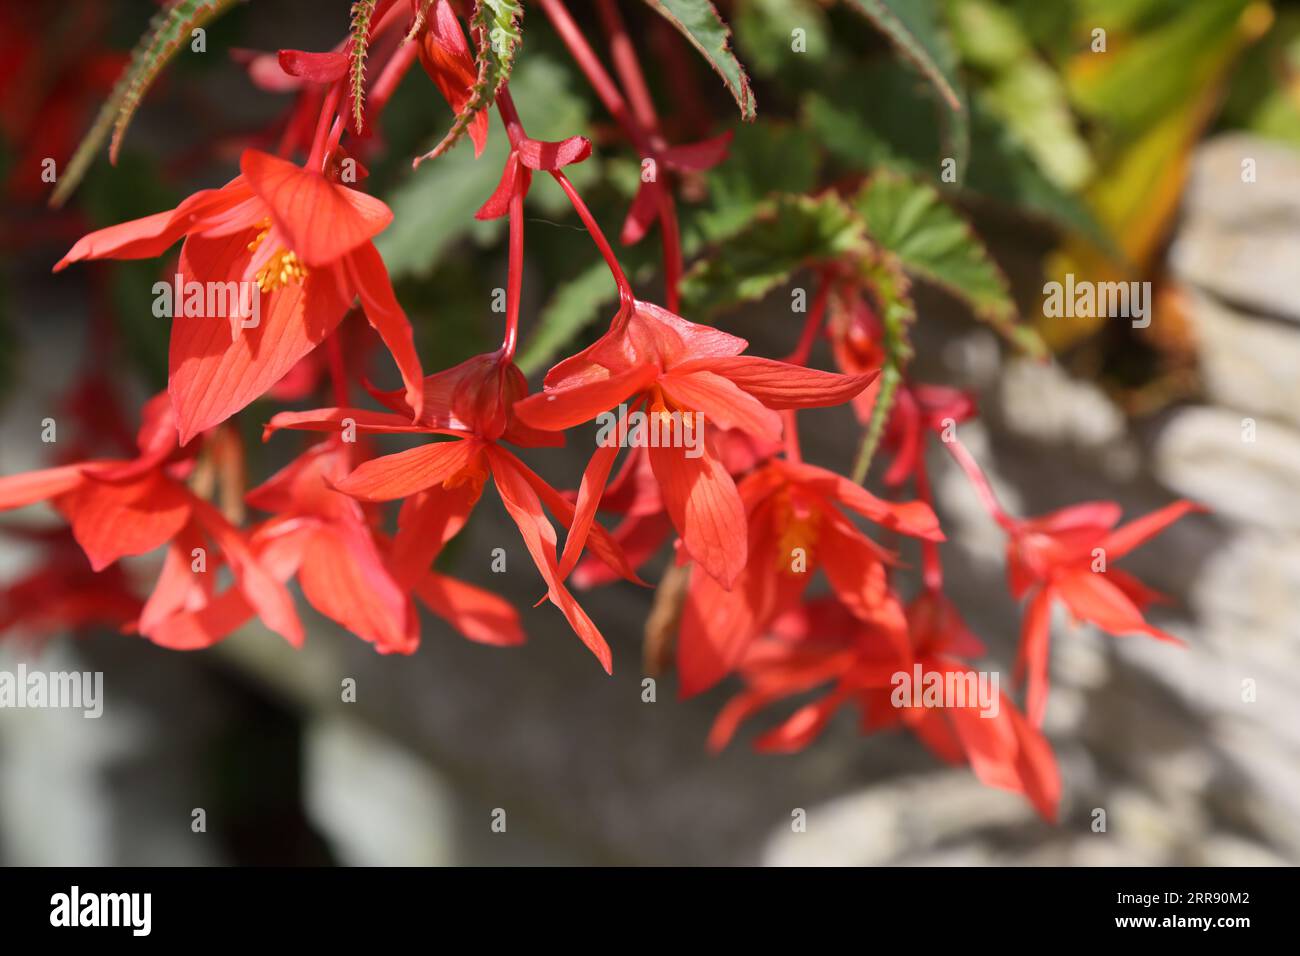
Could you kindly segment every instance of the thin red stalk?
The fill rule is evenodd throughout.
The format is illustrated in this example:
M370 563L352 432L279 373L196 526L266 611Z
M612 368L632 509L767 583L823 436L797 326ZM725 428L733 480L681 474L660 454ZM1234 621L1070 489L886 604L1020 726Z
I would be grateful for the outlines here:
M802 463L802 458L797 426L797 413L795 409L785 409L780 412L783 420L784 450L786 459L793 463Z
M648 136L632 113L617 86L569 13L562 0L540 0L543 10L606 108L641 153L645 154L650 151Z
M342 349L341 336L342 324L327 338L327 353L335 403L338 408L348 408L349 401L345 362Z
M925 586L932 591L943 591L943 571L937 542L927 539L921 539L922 557L922 573ZM934 508L934 500L926 466L924 448L918 454L915 470L916 489L919 499Z
M558 169L550 173L564 191L605 260L617 284L620 298L620 316L629 311L635 299L631 286L608 241L586 205L564 173Z
M630 102L635 118L651 134L657 132L659 124L652 98L635 50L614 0L600 0L599 11L606 31L610 39L610 49L615 69Z
M418 53L419 47L414 43L401 44L385 65L368 93L368 102L372 111L376 113L383 109L402 79L413 63Z
M335 119L343 88L344 80L340 78L330 89L324 100L313 138L313 143L306 168L319 170L323 168L326 151L326 138L330 131L330 124Z
M802 366L806 365L816 335L820 329L828 301L831 283L823 279L814 297L795 349L785 361Z
M670 190L666 184L659 189L659 212L661 239L663 251L666 298L666 306L670 312L680 313L680 282L684 267L675 202Z
M506 327L501 351L503 363L512 361L517 346L522 282L524 242L523 194L516 194L511 199L509 209L509 258L508 262Z
M503 86L497 95L495 101L499 112L506 129L507 135L513 147L521 140L527 137L512 97L507 86Z
M986 476L978 463L961 442L954 437L951 441L943 442L964 472L971 483L985 508L1003 529L1009 529L1016 523L1002 508Z

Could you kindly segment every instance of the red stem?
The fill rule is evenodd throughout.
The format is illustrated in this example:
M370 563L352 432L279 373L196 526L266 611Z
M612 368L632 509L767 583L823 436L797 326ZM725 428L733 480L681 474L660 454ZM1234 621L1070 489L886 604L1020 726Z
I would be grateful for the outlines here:
M344 79L339 79L330 89L324 100L313 138L313 143L306 167L319 171L323 169L326 152L326 139L330 132L330 122L337 119L337 109L342 94Z
M810 307L808 316L803 326L798 344L786 361L801 366L806 366L811 349L821 325L829 297L831 283L823 277Z
M618 288L620 299L620 315L629 314L635 299L630 283L610 245L588 208L562 170L555 170L550 173L565 192L579 217L594 241L610 269Z
M961 442L954 437L953 440L943 442L964 472L974 488L986 510L1004 530L1011 530L1016 523L1001 506L986 476L978 463Z
M675 313L680 313L680 282L684 267L675 202L670 190L665 183L659 190L659 213L661 237L663 252L665 277L666 305L669 311Z
M507 286L507 311L505 332L501 350L503 364L512 361L517 345L522 282L524 239L523 194L518 193L511 197L509 209L509 252Z
M943 590L943 574L941 560L937 542L927 539L921 539L923 580L927 589L938 592ZM914 472L918 497L933 509L934 505L933 496L926 466L924 448L918 454Z
M561 0L540 0L543 10L606 108L643 155L651 153L649 138L631 111L619 90Z
M342 349L341 336L342 324L327 338L327 353L334 395L334 400L337 407L342 408L348 407L349 401L345 362Z
M610 38L610 47L615 69L630 102L634 117L641 126L652 133L657 132L659 124L652 98L635 50L614 0L600 0L599 11L606 31Z

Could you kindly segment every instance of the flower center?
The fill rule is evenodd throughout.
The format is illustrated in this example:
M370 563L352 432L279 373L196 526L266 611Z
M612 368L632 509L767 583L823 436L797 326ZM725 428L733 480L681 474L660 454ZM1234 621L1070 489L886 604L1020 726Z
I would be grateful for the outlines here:
M294 251L281 248L275 251L255 274L255 280L262 292L272 292L290 283L301 283L309 273L307 266L300 262ZM271 221L265 220L260 232L248 246L249 251L256 252L271 231Z

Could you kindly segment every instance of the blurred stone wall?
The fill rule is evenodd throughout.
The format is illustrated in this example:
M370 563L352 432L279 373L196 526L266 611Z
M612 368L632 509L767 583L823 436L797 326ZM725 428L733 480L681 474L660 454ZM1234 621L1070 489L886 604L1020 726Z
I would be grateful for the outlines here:
M805 863L1243 864L1300 862L1300 498L1300 296L1300 158L1267 144L1234 137L1210 141L1199 152L1170 266L1189 294L1206 380L1203 400L1132 425L1102 391L1054 366L1002 359L992 337L936 300L922 307L918 372L976 388L985 418L961 430L1010 509L1029 515L1088 498L1110 498L1139 513L1186 494L1211 506L1214 516L1190 518L1125 560L1124 566L1175 599L1155 620L1188 641L1182 650L1142 638L1114 639L1055 620L1048 727L1066 782L1060 825L1046 825L1017 797L982 787L966 769L941 766L905 735L859 736L849 713L801 755L765 758L747 750L748 734L718 758L703 749L707 728L728 690L680 703L671 676L659 679L655 703L642 702L640 641L652 594L620 585L581 597L615 649L615 676L607 679L550 606L524 611L529 645L503 651L470 645L432 619L413 659L385 658L321 621L300 653L264 632L249 631L206 655L175 655L122 636L53 648L59 660L88 660L105 671L109 705L98 723L60 714L0 715L0 859L7 863L218 862L236 858L329 859L344 863ZM950 543L943 551L954 596L1007 680L1019 627L1019 612L1005 592L1001 538L955 469L937 452L931 462ZM499 504L488 494L460 549L458 572L529 608L543 588ZM810 460L847 466L852 421L841 408L820 413L802 431ZM752 316L736 323L764 355L786 352L788 324ZM1037 240L1010 236L1006 258L1033 262ZM209 835L190 831L192 808L211 805ZM234 817L272 821L232 842ZM584 451L573 447L556 480L573 480ZM492 575L488 554L505 547L510 574ZM1241 183L1241 157L1257 159L1258 181ZM356 703L340 699L346 678L356 680ZM792 812L806 811L806 831L792 832ZM1106 832L1090 827L1097 807L1106 811ZM1242 441L1244 418L1255 420L1255 441ZM1245 680L1255 681L1255 700L1242 699ZM33 374L32 389L53 387Z

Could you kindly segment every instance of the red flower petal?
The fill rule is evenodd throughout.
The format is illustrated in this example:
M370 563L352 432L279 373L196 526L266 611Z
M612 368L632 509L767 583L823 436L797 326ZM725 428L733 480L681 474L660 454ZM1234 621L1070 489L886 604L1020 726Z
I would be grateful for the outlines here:
M1112 531L1099 545L1105 550L1108 560L1118 559L1152 538L1186 515L1192 513L1203 513L1208 510L1197 503L1185 500L1180 500L1142 517L1127 523Z
M514 413L525 424L535 428L559 431L593 420L596 416L617 406L645 389L658 378L658 369L648 365L639 365L622 372L611 374L606 378L594 380L572 387L548 390L525 398L514 405Z
M329 182L322 174L250 148L241 156L241 171L252 189L269 207L274 223L290 242L292 251L309 267L323 267L335 262L381 232L392 221L393 213L383 202L364 193Z
M583 136L572 136L562 141L556 142L541 141L525 138L518 143L517 149L519 160L525 167L534 170L554 171L566 166L583 161L591 155L591 142Z
M190 518L190 498L183 489L157 472L153 472L140 479L117 484L91 479L57 500L56 505L69 520L74 535L97 572L123 556L145 554L161 546L177 534Z
M553 527L546 518L537 495L527 479L516 466L512 457L493 446L488 446L487 453L496 485L503 502L518 527L535 564L547 585L549 599L562 611L576 633L608 673L612 673L612 657L609 647L597 628L565 586L560 576L556 556L557 538Z
M367 242L356 248L345 261L347 270L360 298L363 309L370 324L378 333L397 365L406 389L406 402L411 409L420 409L423 404L423 375L419 358L415 348L413 331L405 313L395 297L384 262L373 244Z
M349 58L341 52L308 52L290 49L281 49L278 53L278 61L281 67L288 75L319 83L331 83L342 77L348 70Z
M256 327L241 328L232 339L230 324L220 318L184 315L173 319L170 345L168 390L174 406L182 446L200 432L217 425L265 393L338 326L350 303L342 298L333 274L329 270L311 272L301 283L290 283L273 292L262 294L259 321ZM191 236L182 248L180 271L187 282L225 282L239 278L249 259L247 231L216 238Z
M405 594L388 573L368 531L359 522L322 526L304 550L298 578L306 598L319 612L335 621L347 630L375 644L379 651L411 653L419 642L408 635L408 602Z
M859 393L877 376L877 372L847 375L806 368L775 360L738 355L684 363L675 370L681 372L705 369L725 377L772 409L821 407L837 405L847 401Z
M680 368L661 376L660 382L666 394L685 409L701 411L711 425L724 429L738 429L761 439L778 442L782 434L782 420L778 413L764 406L759 400L742 390L728 379L703 369L683 373Z
M364 462L334 486L341 492L365 501L382 501L402 498L442 483L471 466L484 445L473 438L428 444Z
M415 595L436 614L444 619L466 638L480 643L497 646L514 646L524 643L525 635L520 625L518 613L511 604L494 594L458 579L431 572L422 578L416 588Z
M680 448L649 448L651 464L660 486L666 508L689 554L725 587L731 588L744 566L747 554L747 532L744 509L734 482L726 470L703 446L700 458L688 458Z

